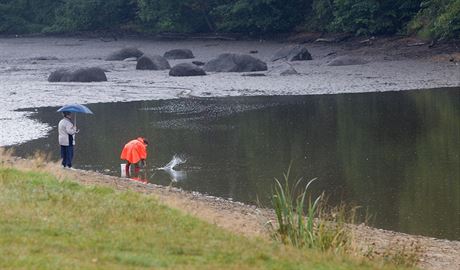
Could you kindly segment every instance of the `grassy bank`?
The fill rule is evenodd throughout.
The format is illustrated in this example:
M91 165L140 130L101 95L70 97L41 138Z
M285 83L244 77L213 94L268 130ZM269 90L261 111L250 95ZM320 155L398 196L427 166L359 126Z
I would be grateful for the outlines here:
M26 172L0 167L0 269L139 269L144 268L185 269L377 269L376 265L366 262L314 252L307 252L258 239L249 239L229 233L197 219L161 205L151 196L144 195L133 192L122 192L100 187L85 187L70 181L62 181L48 174L33 172ZM391 269L391 265L384 268Z

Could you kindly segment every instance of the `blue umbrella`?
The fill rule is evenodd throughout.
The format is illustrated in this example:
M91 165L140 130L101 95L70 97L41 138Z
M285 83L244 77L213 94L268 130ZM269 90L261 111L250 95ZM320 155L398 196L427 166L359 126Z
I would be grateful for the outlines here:
M78 113L93 114L93 112L87 107L83 105L79 104L69 104L71 105L66 105L57 110L57 112L71 112Z
M79 104L68 104L70 105L66 105L57 110L57 112L67 112L80 113L89 114L93 114L93 112L87 107L83 105ZM76 114L75 116L75 127L76 125Z

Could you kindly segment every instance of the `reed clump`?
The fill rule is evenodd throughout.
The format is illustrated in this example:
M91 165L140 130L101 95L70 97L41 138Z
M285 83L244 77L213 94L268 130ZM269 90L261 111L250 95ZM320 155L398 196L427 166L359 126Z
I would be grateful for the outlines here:
M299 248L303 248L318 249L322 251L342 252L347 250L350 246L352 238L352 234L347 227L349 223L353 223L356 215L356 208L347 208L344 204L334 207L328 207L326 197L323 193L315 198L311 198L310 187L317 179L312 179L304 186L302 186L303 178L297 180L293 186L289 181L290 167L287 172L283 174L283 182L275 178L275 185L272 197L272 201L275 212L278 227L274 229L273 237L277 240L285 244L289 244Z
M370 247L367 252L360 250L353 236L353 230L359 219L364 225L369 219L368 213L362 218L358 218L358 207L353 207L342 203L336 206L330 206L324 192L314 198L310 188L317 178L313 179L302 185L303 179L301 178L292 185L290 181L290 168L284 173L282 181L275 178L275 185L272 195L272 203L275 211L277 226L271 225L272 235L275 240L301 249L305 248L318 250L323 252L346 255L355 258L380 262L384 265L394 265L404 267L411 267L416 266L423 251L419 243L405 243L397 242L389 244L386 249L377 251Z

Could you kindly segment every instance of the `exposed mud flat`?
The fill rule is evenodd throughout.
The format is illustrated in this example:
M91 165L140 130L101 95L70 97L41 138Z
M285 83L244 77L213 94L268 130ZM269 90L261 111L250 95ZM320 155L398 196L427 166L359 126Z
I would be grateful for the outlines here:
M198 96L203 97L215 97L257 95L303 95L390 91L460 86L460 66L441 49L435 50L426 47L409 48L402 43L389 42L369 46L358 43L346 44L307 44L314 59L310 61L290 62L299 75L281 76L271 71L281 63L269 61L275 52L289 43L258 41L229 41L211 40L179 41L123 40L111 42L104 42L98 39L62 38L41 38L0 38L0 146L12 145L46 135L50 127L26 118L29 113L14 111L21 108L57 106L69 103L88 103L167 99ZM206 76L194 77L170 77L167 71L135 71L135 61L123 61L109 62L102 59L115 50L128 46L134 46L149 54L163 54L168 50L175 48L187 48L193 51L195 59L170 61L172 65L183 62L200 61L206 62L222 53L230 52L247 54L251 51L258 51L252 55L267 62L269 70L265 76L244 76L240 73L210 73ZM51 72L59 68L72 66L89 67L97 66L107 70L108 82L94 83L48 83L47 78ZM368 64L336 67L326 65L334 58L343 55L359 56L368 62Z

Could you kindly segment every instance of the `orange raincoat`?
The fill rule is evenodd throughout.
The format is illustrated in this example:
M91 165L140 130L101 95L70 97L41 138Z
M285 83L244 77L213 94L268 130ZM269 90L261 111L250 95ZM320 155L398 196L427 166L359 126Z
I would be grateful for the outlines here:
M143 138L139 137L138 139L132 140L125 145L122 151L120 158L127 161L132 164L138 163L141 160L145 160L147 157L147 150L146 145L144 142Z

